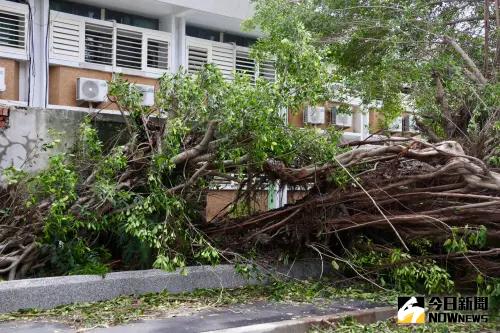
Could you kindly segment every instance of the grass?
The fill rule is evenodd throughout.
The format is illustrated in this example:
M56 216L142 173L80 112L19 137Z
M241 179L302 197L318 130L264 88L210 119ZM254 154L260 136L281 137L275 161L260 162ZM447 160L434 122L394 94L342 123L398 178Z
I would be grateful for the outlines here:
M397 294L374 291L362 285L355 287L336 287L328 281L303 282L291 281L277 281L269 285L263 286L250 286L233 289L203 289L192 292L172 295L166 292L137 296L124 296L108 301L61 306L50 310L27 310L6 314L0 314L0 322L15 320L39 320L63 322L73 327L83 328L115 325L146 318L161 318L194 312L204 309L228 306L235 304L246 304L259 301L278 302L292 302L307 303L336 298L348 298L383 303L395 304Z

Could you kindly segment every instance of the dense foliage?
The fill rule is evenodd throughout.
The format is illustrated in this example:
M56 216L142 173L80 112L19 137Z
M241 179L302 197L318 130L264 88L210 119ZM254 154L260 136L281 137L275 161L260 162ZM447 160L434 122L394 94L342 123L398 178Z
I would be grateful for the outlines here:
M269 36L259 42L258 49L278 55L278 63L287 70L290 82L307 79L295 76L295 70L305 68L312 70L318 67L329 68L331 80L337 83L334 93L339 100L348 96L360 96L367 104L380 105L385 127L404 110L418 114L417 124L432 142L450 138L459 141L469 153L498 166L500 135L500 81L500 13L498 1L453 0L448 1L406 0L303 0L299 1L277 0L256 0L257 14L247 25L260 27Z

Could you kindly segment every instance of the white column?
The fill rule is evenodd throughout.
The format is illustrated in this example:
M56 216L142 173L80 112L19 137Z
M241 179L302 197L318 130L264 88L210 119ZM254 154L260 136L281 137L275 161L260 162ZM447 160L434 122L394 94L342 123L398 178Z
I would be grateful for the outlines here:
M176 19L174 15L167 15L159 19L159 31L169 32L171 35L170 47L171 53L170 58L170 64L169 64L171 72L176 72L178 67L177 56L176 58L177 46L178 41L176 37L177 35L177 30Z
M288 187L289 186L285 185L278 191L276 191L276 197L277 195L276 201L277 205L275 206L278 208L284 207L288 202Z
M364 106L361 106L360 108L361 120L361 140L362 140L366 139L369 135L369 108Z
M360 106L355 105L355 106L352 107L352 128L353 132L358 133L362 133L362 111Z
M187 68L186 44L186 21L184 17L175 17L176 33L176 53L174 53L176 61L176 66L175 71L177 71L180 66Z
M281 187L278 181L277 184L280 189L275 192L275 196L276 208L280 208L285 206L288 202L288 197L287 195L288 191L288 187L289 186L285 185ZM281 107L279 111L280 116L282 117L285 124L287 125L288 123L288 117L289 111L286 107Z
M31 60L31 64L28 64L29 80L29 105L36 107L46 107L47 103L48 81L48 44L49 18L49 0L29 0L29 4L31 8L31 13L33 20L29 28L32 33L29 44Z

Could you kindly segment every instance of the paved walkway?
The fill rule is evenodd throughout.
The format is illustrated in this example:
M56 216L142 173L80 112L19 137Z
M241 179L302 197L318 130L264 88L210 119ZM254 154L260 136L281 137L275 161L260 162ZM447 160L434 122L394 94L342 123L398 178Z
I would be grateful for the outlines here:
M158 319L146 320L108 328L97 328L89 331L93 333L170 333L204 332L243 326L316 316L338 313L374 307L378 305L359 301L337 300L335 302L311 305L311 304L265 303L264 302L202 311L192 314L164 319ZM0 333L66 333L79 331L62 324L33 322L7 322L0 325Z

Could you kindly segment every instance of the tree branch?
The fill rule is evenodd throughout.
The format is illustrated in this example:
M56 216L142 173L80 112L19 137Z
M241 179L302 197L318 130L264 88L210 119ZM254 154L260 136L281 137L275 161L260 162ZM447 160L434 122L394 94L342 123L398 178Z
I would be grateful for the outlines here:
M196 180L200 177L205 170L206 170L210 163L206 162L206 163L196 171L186 183L182 184L180 184L168 190L167 193L172 194L173 194L178 191L189 187L194 184Z
M207 128L206 132L202 140L199 144L194 147L183 152L173 157L171 161L175 164L178 165L185 162L190 159L195 157L201 154L207 150L209 146L210 141L213 139L217 123L216 121L210 121Z
M443 41L447 44L451 46L462 58L470 69L474 75L474 76L479 84L484 85L488 82L487 81L474 62L458 43L452 38L448 36L444 36Z
M416 124L422 133L423 132L428 137L430 142L435 143L439 142L441 140L437 134L429 127L424 124L419 118L415 117Z

